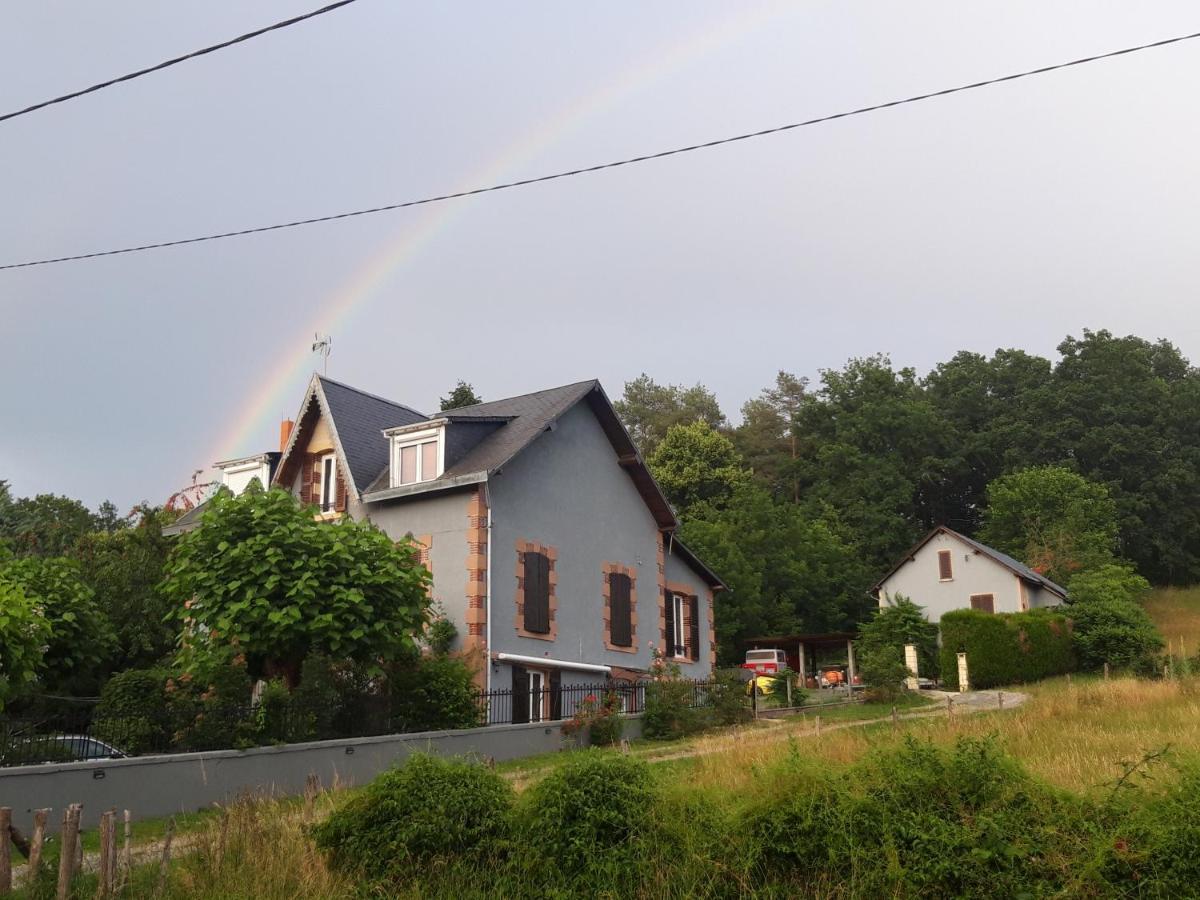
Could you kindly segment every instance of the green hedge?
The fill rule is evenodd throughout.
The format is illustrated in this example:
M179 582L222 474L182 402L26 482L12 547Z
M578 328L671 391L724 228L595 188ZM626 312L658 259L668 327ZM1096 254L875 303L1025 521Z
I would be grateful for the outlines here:
M1030 682L1073 671L1076 663L1072 643L1072 622L1067 615L1051 610L1032 610L1028 612L1008 614L993 614L968 609L949 612L941 617L942 646L940 653L941 670L945 686L952 691L958 688L957 652L966 651L972 689L985 689L1008 684Z

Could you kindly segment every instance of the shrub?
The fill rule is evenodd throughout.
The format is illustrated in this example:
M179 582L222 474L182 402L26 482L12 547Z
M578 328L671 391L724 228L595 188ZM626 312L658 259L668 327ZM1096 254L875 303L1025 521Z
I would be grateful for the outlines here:
M97 737L110 743L127 753L135 755L154 749L165 749L170 737L170 716L165 690L169 673L160 669L134 669L116 674L104 685L93 718L93 726Z
M741 724L750 720L753 714L746 682L741 673L745 670L736 669L732 670L722 670L714 674L713 683L709 686L708 700L714 724L725 726ZM806 694L797 688L793 691L793 703L800 706Z
M1075 662L1072 641L1072 622L1065 614L1051 610L1032 610L1026 613L992 614L963 608L943 614L941 621L942 638L941 669L945 685L952 691L958 688L956 652L966 651L971 685L977 689L1034 681L1074 670Z
M473 672L463 660L444 656L420 657L401 665L390 673L389 680L391 695L391 714L406 730L415 731L477 727L482 723L482 713Z
M865 698L874 702L889 702L895 700L902 691L904 679L910 675L901 649L893 646L877 646L861 654L859 669L866 687Z
M412 755L402 766L381 775L357 795L312 829L315 842L334 868L360 872L376 879L413 875L413 865L453 854L472 857L493 850L505 836L512 805L512 789L505 779L481 765L459 760L446 760L422 754Z
M605 693L603 700L590 693L577 704L574 716L562 724L562 734L569 735L582 732L586 730L590 746L612 746L620 740L623 730L623 720L621 716L620 700L616 693L610 690Z
M703 730L709 723L709 712L703 709L692 707L695 696L693 684L681 678L679 666L656 655L652 667L653 679L645 686L645 704L643 712L643 735L651 738L676 739Z
M1107 662L1113 667L1149 674L1157 670L1157 658L1163 647L1163 641L1149 616L1142 607L1133 602L1117 600L1094 600L1089 602L1071 604L1070 613L1074 621L1075 647L1081 666L1088 669L1099 669Z
M937 677L939 669L938 646L938 626L926 618L922 607L902 595L898 594L888 600L888 606L879 608L870 620L860 626L857 644L862 656L868 656L878 648L893 647L900 651L902 661L905 644L914 644L917 650L919 675L932 678Z
M1116 601L1137 602L1150 591L1150 583L1136 572L1128 563L1113 562L1091 568L1074 576L1068 584L1069 603L1073 606L1099 601Z
M530 844L537 847L546 861L569 872L583 871L593 860L626 858L652 821L651 808L656 795L647 763L623 755L584 751L554 771L528 792L526 826L531 836Z

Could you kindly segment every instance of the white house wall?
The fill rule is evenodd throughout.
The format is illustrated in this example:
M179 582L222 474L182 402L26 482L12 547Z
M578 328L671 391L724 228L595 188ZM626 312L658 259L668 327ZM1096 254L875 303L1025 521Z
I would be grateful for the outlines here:
M977 594L993 594L995 613L1022 611L1019 580L1011 570L953 537L940 532L918 550L912 560L908 560L880 586L880 606L887 605L887 599L902 595L923 607L927 618L937 622L945 612L971 607L971 596ZM953 579L940 582L938 553L941 549L951 551ZM1025 584L1026 596L1032 606L1033 585Z

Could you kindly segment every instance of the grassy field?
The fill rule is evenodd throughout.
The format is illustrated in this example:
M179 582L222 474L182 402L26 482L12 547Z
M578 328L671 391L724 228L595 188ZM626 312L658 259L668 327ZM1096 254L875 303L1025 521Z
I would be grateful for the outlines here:
M1143 604L1170 647L1172 655L1195 658L1200 651L1200 587L1182 588L1169 587L1154 590Z

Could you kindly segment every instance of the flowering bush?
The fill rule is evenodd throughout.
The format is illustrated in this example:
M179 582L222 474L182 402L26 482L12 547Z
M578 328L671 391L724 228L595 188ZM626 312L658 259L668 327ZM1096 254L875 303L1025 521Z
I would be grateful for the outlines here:
M577 704L575 715L562 725L562 733L569 735L587 730L590 746L604 746L616 744L621 737L623 726L619 697L612 691L607 691L602 700L590 693Z

